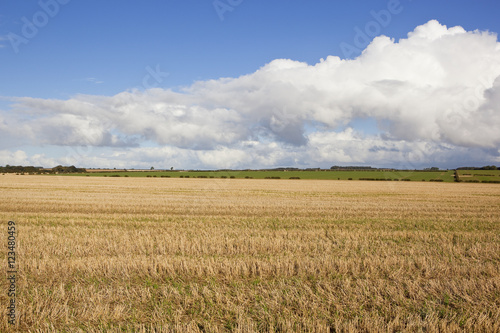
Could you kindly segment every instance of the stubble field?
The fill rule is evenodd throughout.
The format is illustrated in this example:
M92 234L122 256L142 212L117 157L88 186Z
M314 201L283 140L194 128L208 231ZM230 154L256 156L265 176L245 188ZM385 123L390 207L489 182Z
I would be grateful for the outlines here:
M498 184L305 180L112 178L2 175L0 179L0 217L3 227L1 261L7 266L7 221L17 222L17 261L18 265L16 327L7 323L7 279L0 280L0 300L4 314L0 321L0 331L55 332L257 332L370 332L461 331L500 332L500 188Z

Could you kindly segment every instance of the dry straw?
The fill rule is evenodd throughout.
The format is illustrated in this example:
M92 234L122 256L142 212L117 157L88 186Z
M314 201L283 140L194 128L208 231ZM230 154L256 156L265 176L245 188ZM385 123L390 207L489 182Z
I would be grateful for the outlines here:
M0 221L16 220L18 224L18 265L17 330L31 332L257 332L331 332L500 331L500 186L493 184L384 183L344 181L242 180L63 177L0 175ZM14 331L3 316L0 322L0 332ZM0 292L0 304L7 304L6 292ZM6 291L7 280L3 279L0 286Z

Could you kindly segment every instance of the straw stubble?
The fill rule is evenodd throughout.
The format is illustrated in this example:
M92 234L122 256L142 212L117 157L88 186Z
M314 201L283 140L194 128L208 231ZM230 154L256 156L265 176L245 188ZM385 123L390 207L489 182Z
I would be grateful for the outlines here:
M18 227L18 262L17 328L26 331L205 331L209 332L296 331L500 331L500 187L495 184L436 184L416 182L390 183L351 181L208 179L94 178L0 175L0 216L2 221L15 220ZM0 331L11 330L4 315L0 324ZM7 305L7 293L1 292L0 300Z

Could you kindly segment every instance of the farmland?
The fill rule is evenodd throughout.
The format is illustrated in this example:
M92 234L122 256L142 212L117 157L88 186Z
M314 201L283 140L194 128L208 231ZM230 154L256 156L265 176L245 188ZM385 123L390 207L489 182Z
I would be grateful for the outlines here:
M7 248L7 221L16 220L18 249L17 316L15 328L8 325L5 315L0 320L0 331L141 332L157 331L202 332L308 331L312 332L341 331L476 331L495 332L500 330L500 186L494 184L400 181L368 182L343 180L273 179L197 179L130 177L89 177L0 175L0 218L4 227L3 248ZM7 280L1 279L0 303L7 304ZM6 264L5 249L1 261Z
M500 183L500 170L459 170L458 173L460 181L465 182L493 182Z
M356 170L352 171L324 170L294 170L288 171L266 170L239 170L217 171L117 171L111 170L95 172L90 169L88 173L72 174L77 176L110 177L159 177L182 178L238 178L267 179L265 178L296 179L341 180L379 180L402 181L433 181L454 182L454 171L450 170L432 171L396 170ZM497 171L492 172L497 173Z

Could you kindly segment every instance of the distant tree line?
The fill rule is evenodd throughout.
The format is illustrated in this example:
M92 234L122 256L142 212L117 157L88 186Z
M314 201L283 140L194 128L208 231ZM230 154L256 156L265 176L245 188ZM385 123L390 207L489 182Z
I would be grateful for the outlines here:
M0 172L3 173L41 173L42 167L26 166L15 166L8 165L4 166L0 166Z
M456 169L458 170L498 170L497 166L491 165L492 166L475 167L462 167Z
M329 169L334 170L373 170L376 169L370 166L333 166Z
M86 169L84 168L77 168L74 166L63 166L59 165L51 169L53 173L81 173L86 172Z
M0 166L0 173L18 173L22 174L27 173L32 174L53 173L51 174L59 173L57 174L64 173L79 173L86 172L86 168L77 168L74 166L65 166L59 165L51 169L46 169L42 167L28 166L15 166L8 165L4 166Z

